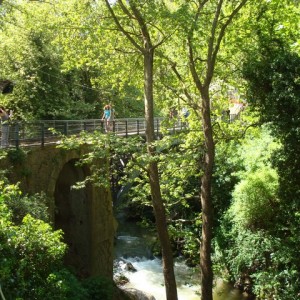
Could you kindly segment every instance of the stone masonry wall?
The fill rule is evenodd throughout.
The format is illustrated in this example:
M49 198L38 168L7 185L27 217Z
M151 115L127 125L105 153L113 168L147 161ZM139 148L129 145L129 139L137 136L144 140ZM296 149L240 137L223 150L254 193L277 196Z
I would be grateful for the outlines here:
M75 190L71 187L76 181L84 179L89 173L89 168L75 166L76 161L88 150L83 147L79 150L65 150L59 149L53 146L38 147L29 149L26 148L27 153L23 159L6 160L1 162L1 168L5 168L9 170L9 177L12 182L20 182L21 190L26 193L32 194L40 192L44 192L49 200L49 210L51 218L56 229L63 229L65 233L65 240L69 246L69 250L65 261L67 265L72 265L80 276L102 275L107 277L112 278L113 266L113 242L115 231L111 194L109 190L104 189L92 186L79 190Z

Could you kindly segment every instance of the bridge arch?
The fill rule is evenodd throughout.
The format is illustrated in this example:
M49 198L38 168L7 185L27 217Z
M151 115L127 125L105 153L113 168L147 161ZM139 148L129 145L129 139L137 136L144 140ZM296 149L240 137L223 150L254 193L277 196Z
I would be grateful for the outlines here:
M77 190L72 188L75 182L83 180L90 172L89 167L79 167L74 164L89 150L84 146L76 150L65 150L59 149L54 145L47 145L43 147L38 147L26 148L27 153L25 159L21 162L15 162L11 166L11 161L7 160L2 167L12 169L10 178L12 182L20 182L20 187L23 192L30 194L41 192L45 193L47 197L50 216L55 229L63 229L65 241L70 247L65 259L66 265L71 265L76 272L83 277L101 275L112 278L113 274L113 244L116 226L115 220L113 215L112 198L110 190L90 185L83 189Z
M74 189L73 187L76 183L76 182L84 180L89 173L89 169L76 166L77 159L72 159L64 164L57 178L54 193L54 202L55 206L54 215L54 219L55 229L62 229L64 233L64 239L68 246L68 250L65 259L65 264L73 267L80 276L88 276L91 272L91 236L92 226L91 222L92 196L93 198L92 189L89 185L86 189Z

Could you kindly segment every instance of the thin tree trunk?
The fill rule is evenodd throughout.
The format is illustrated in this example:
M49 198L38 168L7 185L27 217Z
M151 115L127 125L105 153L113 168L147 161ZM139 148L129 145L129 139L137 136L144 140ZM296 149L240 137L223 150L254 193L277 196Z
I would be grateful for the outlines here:
M165 208L163 202L160 188L159 179L158 166L156 161L151 161L148 168L152 201L156 222L156 226L162 251L163 269L164 279L165 283L166 297L167 300L177 300L177 290L173 264L173 255L167 227ZM154 156L155 154L155 148L153 145L155 138L154 130L153 101L153 62L154 50L149 48L149 51L144 53L144 79L145 101L146 130L147 148L149 155Z
M191 39L189 39L189 51L190 69L196 86L201 96L201 110L205 147L205 151L203 165L203 174L201 178L201 189L200 194L202 213L202 230L200 250L201 287L201 300L212 300L213 275L211 257L211 248L213 217L213 209L211 195L211 185L215 152L215 147L213 137L213 130L211 122L210 100L209 93L209 83L213 73L213 68L209 68L210 72L207 73L207 84L202 84L196 70L194 57Z
M204 169L204 173L201 179L201 191L202 221L202 236L200 250L201 285L201 300L212 300L213 275L211 257L211 242L212 238L213 216L213 208L211 196L211 185L215 152L215 148L214 144L210 113L210 101L208 91L203 91L202 96L202 106L203 128L205 143Z
M199 20L203 14L205 5L211 1L203 0L198 2L198 6L194 17L194 21L187 35L188 49L188 57L191 74L196 87L200 94L202 107L201 112L203 124L203 129L205 145L205 154L203 164L203 175L201 178L201 190L200 195L202 211L202 233L200 249L201 285L201 300L212 300L213 274L211 256L212 248L211 244L213 233L213 209L211 193L212 178L215 155L215 148L211 118L209 89L214 73L218 53L227 28L243 6L245 6L248 0L237 1L231 13L225 19L221 9L227 2L223 0L219 0L215 2L216 7L211 26L210 35L203 37L208 40L207 55L205 59L202 58L203 66L199 68L199 56L200 49L195 52L194 39ZM176 76L180 78L175 70ZM197 74L200 69L201 73Z
M132 11L133 15L131 14L125 4L122 0L117 1L125 15L130 19L134 16L138 23L142 39L138 41L127 31L123 28L114 12L114 11L108 0L105 0L106 5L112 16L118 28L127 38L132 44L144 57L144 82L146 130L147 150L150 156L155 156L156 150L153 144L155 140L154 127L154 111L153 88L153 75L154 49L162 43L159 43L154 47L151 42L151 38L145 20L136 6L134 1L126 1ZM156 161L151 159L148 168L148 173L150 184L151 194L158 235L162 251L163 269L167 300L177 300L177 290L173 264L173 255L167 227L166 216L165 209L161 193L159 180L158 165Z

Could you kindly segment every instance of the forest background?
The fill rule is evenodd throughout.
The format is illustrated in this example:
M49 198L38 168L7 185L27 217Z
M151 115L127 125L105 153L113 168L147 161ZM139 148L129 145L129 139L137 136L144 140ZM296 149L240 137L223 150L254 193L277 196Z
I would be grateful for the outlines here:
M206 86L209 94L209 113L214 149L214 159L210 201L213 209L209 255L213 261L206 261L215 274L236 283L260 299L297 299L300 294L299 232L300 224L300 160L300 112L299 1L136 1L109 3L109 1L0 1L0 79L12 81L14 92L0 95L0 104L13 111L15 120L100 118L104 104L113 103L118 118L147 116L144 72L145 60L144 47L150 41L155 52L153 60L153 115L165 117L167 126L175 120L169 117L171 108L180 113L183 107L189 110L189 131L157 141L149 140L148 149L137 141L128 140L127 148L118 141L110 141L109 152L118 157L125 148L130 158L123 180L127 183L132 180L134 184L128 196L131 212L142 212L143 223L151 224L152 215L146 219L153 205L152 189L149 185L149 166L155 160L167 227L173 255L183 254L191 266L199 266L200 241L203 237L203 211L199 202L207 148L204 126L203 101ZM10 185L2 173L1 188L0 255L4 262L0 270L0 281L9 298L55 299L89 299L90 281L82 282L63 267L62 260L66 246L62 241L61 232L52 230L48 222L42 195L22 195L17 185ZM223 115L233 102L241 102L245 107L242 116L232 123ZM99 138L89 137L97 148ZM110 300L111 292L107 287L104 292ZM36 240L38 233L48 238ZM139 176L132 178L133 172L138 172ZM99 281L92 283L100 289ZM78 143L87 141L84 136ZM45 268L37 268L42 263Z

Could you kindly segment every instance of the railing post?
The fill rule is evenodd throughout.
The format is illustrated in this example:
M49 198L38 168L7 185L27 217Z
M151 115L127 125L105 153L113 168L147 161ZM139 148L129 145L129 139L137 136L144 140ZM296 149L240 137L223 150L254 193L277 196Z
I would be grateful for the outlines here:
M19 138L19 123L16 123L14 127L15 127L14 132L15 144L16 148L19 148L20 143Z
M45 141L45 124L43 123L41 123L41 146L44 147Z
M139 135L139 120L137 120L137 135Z
M156 127L157 135L158 137L159 135L159 123L160 125L159 121L160 122L158 118L157 119L156 121L157 125L157 129Z
M115 134L116 130L115 121L113 121L113 131Z
M67 136L68 132L68 122L65 122L64 125L64 135Z
M125 136L128 137L128 120L125 120Z

